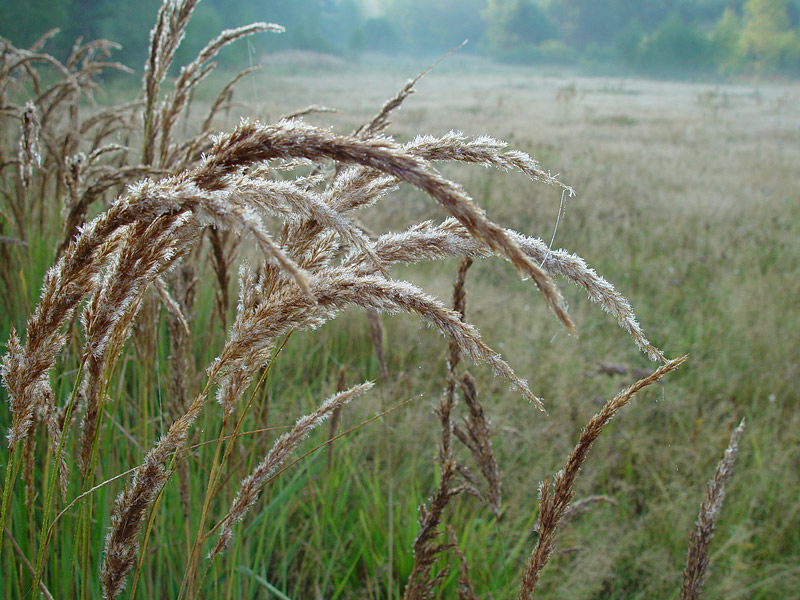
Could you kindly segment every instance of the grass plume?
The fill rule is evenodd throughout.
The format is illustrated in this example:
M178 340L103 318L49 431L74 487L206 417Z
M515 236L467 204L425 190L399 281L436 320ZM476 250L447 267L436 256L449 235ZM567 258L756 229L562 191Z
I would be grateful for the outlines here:
M614 416L618 410L628 404L636 392L656 382L664 375L674 370L688 359L688 355L667 362L651 374L628 387L607 402L599 413L592 417L583 430L577 444L568 457L564 469L555 476L552 487L549 480L544 480L540 486L539 511L537 522L538 541L530 556L523 572L518 596L518 600L526 600L531 597L538 583L542 571L552 553L560 523L569 510L574 494L574 482L593 445L606 425Z
M714 534L715 524L723 503L725 495L725 486L732 472L738 449L738 445L745 428L744 418L731 434L728 446L716 468L714 475L708 483L706 493L701 505L695 527L690 536L680 595L681 600L695 600L700 597L709 563L709 547Z

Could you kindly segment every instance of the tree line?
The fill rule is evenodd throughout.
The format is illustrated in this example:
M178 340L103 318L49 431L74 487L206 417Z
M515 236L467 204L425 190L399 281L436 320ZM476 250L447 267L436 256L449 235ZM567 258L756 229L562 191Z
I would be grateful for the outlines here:
M238 61L255 54L293 49L355 55L365 52L440 54L469 38L470 44L463 50L507 62L577 65L597 70L639 72L665 76L754 74L800 76L800 0L372 0L203 0L196 9L181 50L187 59L220 30L256 21L272 21L286 26L285 34L259 36L229 49L223 60ZM129 65L143 64L151 25L161 0L139 0L135 3L105 0L0 0L0 35L19 45L31 43L45 31L58 26L62 33L51 42L50 51L66 53L76 37L110 39L123 45L116 58Z

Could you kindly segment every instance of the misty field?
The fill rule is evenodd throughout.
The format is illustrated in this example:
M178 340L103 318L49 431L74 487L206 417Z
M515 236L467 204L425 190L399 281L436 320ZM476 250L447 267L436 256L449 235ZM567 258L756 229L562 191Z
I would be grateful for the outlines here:
M510 67L456 54L436 66L389 117L392 143L357 131L427 63L365 56L358 61L291 51L252 61L262 69L245 77L219 107L213 130L227 133L211 144L169 146L170 140L193 139L229 75L213 72L172 121L156 161L158 120L120 126L114 142L152 159L107 188L125 202L97 194L63 244L69 209L32 197L66 196L79 177L26 182L21 157L17 191L31 209L18 211L19 235L3 230L3 393L17 411L2 411L0 424L18 450L4 452L2 598L46 597L225 598L511 598L535 576L536 598L678 598L692 531L710 479L730 442L739 447L711 544L703 598L800 598L800 418L796 380L800 374L800 87L795 83L705 84L579 77L567 72ZM587 299L597 281L586 266L556 253L561 247L577 254L629 301L644 333ZM286 195L292 169L301 174L284 205L270 205L262 222L236 205L227 213L221 197L250 200L265 189ZM100 108L79 104L88 116L134 96L139 79L123 75L95 93ZM50 328L51 362L29 381L17 375L33 363L30 337ZM581 271L574 284L558 279L576 336L543 268L561 260ZM39 394L44 376L54 412L30 408L32 424L20 421L22 391ZM349 185L377 202L351 221L330 208L361 207ZM90 237L118 213L129 220L88 251ZM567 500L550 525L541 518L550 492ZM415 254L407 246L411 233L443 238ZM317 106L298 122L268 125L309 105ZM271 302L283 311L277 324L256 315ZM100 265L91 276L80 273L80 251ZM116 147L98 165L123 171ZM452 130L475 142L470 156ZM58 304L64 296L75 297L72 313ZM446 310L416 289L427 291L455 310ZM16 142L17 129L7 125L4 140ZM189 204L204 229L193 231ZM70 281L38 286L68 272ZM576 464L575 445L591 454ZM559 489L560 470L575 479ZM462 190L486 213L462 202ZM543 569L528 557L543 552ZM125 188L145 175L151 182Z
M732 428L746 415L748 423L712 550L707 598L796 597L800 580L799 421L795 386L800 325L800 87L793 83L724 85L590 78L504 67L452 57L416 85L417 92L392 117L391 133L404 142L421 131L437 136L454 129L471 136L489 133L532 155L576 190L558 224L553 246L575 250L629 299L650 339L670 357L689 352L689 362L657 389L643 395L611 424L578 478L579 495L607 495L616 503L598 505L563 532L561 551L542 578L542 596L563 598L672 597L677 593L687 540L704 487ZM570 338L512 269L475 264L468 280L467 312L489 343L503 353L546 401L547 415L529 407L484 369L473 369L495 432L493 443L504 475L504 521L492 525L468 497L448 522L490 535L490 550L470 537L463 542L480 591L498 598L515 585L519 564L509 560L507 551L536 541L531 529L538 483L559 469L583 425L605 399L638 377L633 373L649 366L610 317L598 312L579 289L564 287L579 335ZM384 393L388 404L407 398L411 389L424 392L412 405L385 418L392 442L382 451L383 425L359 434L363 441L335 448L346 463L375 452L377 472L369 475L375 500L357 519L372 522L371 535L353 534L366 556L385 556L386 492L393 488L396 576L401 579L416 528L416 505L431 495L435 481L431 457L437 437L431 419L447 365L436 334L399 316L385 321L390 378ZM296 53L242 87L244 97L257 92L256 114L267 119L311 103L337 108L339 113L311 116L310 121L348 131L364 120L416 69L408 64L316 64L313 56ZM559 191L531 185L523 175L446 166L442 172L458 181L496 221L549 242L557 223ZM440 219L444 214L421 196L408 193L375 214L374 229L398 229L423 218ZM351 373L365 366L311 339L301 352L320 357L319 372L333 372L342 362ZM335 568L323 557L326 541L314 551L288 543L285 552L316 556L318 578ZM426 287L447 295L452 278L416 272ZM384 557L359 576L377 590L386 573ZM333 519L329 532L298 523L298 538L310 530L330 541L341 535ZM366 324L354 316L352 339L369 336ZM362 493L362 473L353 473L349 485ZM360 590L353 597L379 597L379 592Z

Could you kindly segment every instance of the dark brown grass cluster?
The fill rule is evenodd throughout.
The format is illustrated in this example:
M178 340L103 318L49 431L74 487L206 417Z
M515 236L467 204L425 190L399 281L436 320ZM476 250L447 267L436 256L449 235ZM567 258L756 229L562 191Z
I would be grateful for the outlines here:
M281 29L263 22L223 32L181 69L170 90L164 90L166 78L196 0L165 1L153 32L140 96L128 104L86 112L81 102L92 97L97 72L125 67L101 60L114 46L104 41L77 45L65 64L40 51L48 35L25 51L3 41L0 87L3 120L19 122L15 140L5 140L0 149L16 148L16 156L1 155L4 191L1 250L8 266L22 259L11 248L44 230L55 197L61 217L60 241L22 338L12 328L1 370L11 413L2 513L4 524L16 475L10 467L20 454L26 484L31 487L36 430L45 427L65 503L69 498L65 437L76 434L81 498L92 491L98 469L98 442L111 403L113 370L131 334L141 363L153 361L151 319L159 303L167 310L172 371L165 411L171 425L133 470L114 504L99 576L104 598L118 598L138 560L144 524L166 482L174 475L194 425L213 393L222 409L221 432L233 427L235 435L219 439L218 460L211 466L201 522L189 554L182 592L194 594L202 546L216 536L208 561L223 551L263 489L303 438L326 417L337 416L342 406L370 389L368 382L337 393L283 434L241 484L225 517L215 524L206 524L220 473L249 405L245 394L269 367L283 339L292 332L316 328L352 305L368 312L384 380L388 375L377 313L410 312L439 330L449 342L447 385L437 410L441 433L438 451L440 479L428 505L420 505L413 569L405 589L405 599L433 597L447 570L433 571L437 555L451 549L459 560L459 595L476 598L469 580L468 560L458 549L455 531L444 541L441 524L448 501L464 491L481 498L495 518L502 515L501 474L490 442L491 426L471 375L457 372L462 355L490 366L527 400L542 407L541 400L465 318L465 276L472 260L497 255L534 282L547 306L570 333L575 329L554 279L559 276L583 288L591 300L613 315L643 352L664 365L613 399L589 422L563 472L541 486L537 544L522 575L519 598L529 597L553 548L557 529L572 505L573 483L590 447L608 421L639 390L679 366L686 358L668 361L646 338L626 300L579 257L498 225L458 185L440 175L435 163L453 161L521 172L533 180L573 193L528 156L490 137L421 136L403 145L384 135L390 113L412 92L414 79L369 122L349 136L320 129L293 118L271 124L244 120L230 132L211 136L214 119L242 73L220 91L195 137L177 140L175 123L188 111L193 89L214 69L213 58L222 47L248 34ZM422 222L403 231L370 235L358 224L358 211L378 203L400 185L417 187L453 215L440 223ZM207 243L218 288L216 310L228 337L202 377L189 368L197 282ZM410 282L392 277L392 265L461 257L452 309ZM80 351L74 392L62 402L53 391L53 374L70 338ZM686 576L701 582L708 541L722 493L718 491L705 510ZM38 587L46 591L43 563L48 551L51 498L48 494L36 561L27 561ZM239 300L232 323L228 323L228 288L234 263L239 262ZM251 263L234 259L242 239L253 240ZM478 471L455 457L454 439L462 442ZM57 74L54 84L44 88L37 64ZM459 391L467 410L461 424L453 418ZM12 268L0 267L6 292L13 288ZM96 203L126 189L90 220Z

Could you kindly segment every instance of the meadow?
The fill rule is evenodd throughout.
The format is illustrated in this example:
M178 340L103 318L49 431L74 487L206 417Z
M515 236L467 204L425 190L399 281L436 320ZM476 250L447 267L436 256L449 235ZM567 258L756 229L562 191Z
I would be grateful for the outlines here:
M542 580L542 596L563 598L676 597L687 536L696 515L695 506L732 428L745 416L748 422L712 552L707 598L796 597L799 576L798 423L795 387L800 309L800 198L797 175L800 158L800 87L791 83L710 84L582 77L564 73L502 67L454 56L418 83L416 92L392 118L392 133L404 141L423 131L439 136L454 128L470 136L490 133L529 153L575 188L556 230L554 246L574 250L629 299L650 339L669 356L688 353L690 361L611 423L576 484L584 495L605 494L617 503L597 507L564 533L564 552ZM601 402L637 377L631 373L649 366L610 317L598 312L580 289L563 288L578 325L578 337L569 337L511 270L476 264L469 283L468 313L491 345L501 351L547 401L546 416L523 405L487 372L476 372L497 437L494 442L504 476L508 530L492 533L504 549L530 537L531 507L539 482L559 469L582 427ZM315 102L344 110L315 117L315 121L347 130L367 117L412 69L407 65L339 65L342 74L316 69L311 56L293 56L299 76L276 69L259 88L269 100L255 106L266 116ZM442 382L416 367L438 361L440 374L446 370L443 353L429 353L437 337L421 326L395 318L386 321L391 373L404 373L388 395L401 398L404 389L425 389L426 403L388 418L395 448L424 447L436 432L425 426ZM559 193L531 185L522 175L444 167L499 222L550 242L557 221ZM443 215L428 202L412 193L375 216L375 229ZM482 561L486 591L503 598L503 573L517 574L501 551L496 561ZM417 482L424 463L394 464L395 498ZM425 286L446 295L451 277L428 271L421 276ZM413 532L415 505L429 493L424 488L405 508L407 527ZM408 347L420 348L409 358Z
M576 284L559 284L577 333L570 335L529 276L520 278L511 246L475 247L469 271L457 254L436 262L385 266L392 279L414 283L449 305L454 278L466 301L460 310L544 402L545 412L508 383L518 384L488 352L472 350L475 365L436 330L455 331L465 354L471 334L429 303L409 316L400 300L352 298L334 321L296 319L297 327L279 328L276 342L230 353L231 371L220 371L222 406L211 401L196 410L193 429L161 456L135 548L121 579L107 574L108 530L120 524L119 493L138 489L130 474L208 391L203 372L235 336L253 345L239 317L275 292L303 287L303 277L242 213L207 210L202 244L194 232L171 251L183 261L154 269L149 285L130 293L138 300L112 314L133 328L113 330L107 362L90 343L104 324L101 307L117 291L110 282L133 250L113 254L79 313L64 319L65 342L49 376L57 406L83 413L92 393L82 382L96 370L100 418L88 446L77 415L67 436L57 436L44 410L22 452L4 452L2 598L33 597L36 579L44 597L98 597L112 589L131 597L290 598L515 597L532 551L557 530L540 522L540 483L561 471L588 421L625 387L648 376L657 366ZM387 133L406 150L420 133L441 139L458 130L470 141L487 134L539 160L539 183L514 170L448 161L435 164L445 179L458 182L492 222L577 254L629 300L648 339L670 359L689 354L686 362L632 399L603 430L573 483L577 509L562 524L534 596L545 598L679 598L689 539L709 480L742 418L747 421L710 548L705 598L793 598L800 587L800 430L796 386L800 322L800 87L795 83L708 84L590 78L562 72L506 67L454 54L426 75L391 115ZM320 131L352 134L426 64L368 56L357 62L295 51L252 60L262 68L241 81L214 119L214 131L231 132L244 117L268 124L311 104L336 109L303 116L316 129L300 130L320 167L296 165L306 191L342 174L325 161L353 159ZM40 183L41 201L26 187L29 210L19 237L5 230L2 341L25 329L47 270L64 251L60 200L72 180L53 177ZM376 286L368 241L427 220L440 223L454 212L422 185L405 185L358 214L358 228L312 206L339 237L326 242L329 261L348 261L347 246L363 253L371 284ZM298 416L320 414L321 407L336 416L291 446L260 482L261 496L222 544L244 478L299 428ZM87 208L82 222L108 210L112 193L178 201L181 180L159 189L158 159L123 183L151 175L154 184L126 190L119 181ZM217 71L193 92L191 110L174 119L172 136L191 140L228 77ZM437 493L453 478L453 461L470 467L469 491L447 499L429 537L421 536L419 504L437 507ZM301 235L307 214L273 209L264 222L290 256ZM198 186L218 191L212 166L230 177L223 139L201 159L185 152ZM462 418L489 430L492 458L459 444L442 424ZM95 92L100 108L76 104L88 116L130 97L125 78ZM366 135L355 159L396 176L390 158ZM469 384L446 410L441 398L456 398L456 381L468 367L486 419L469 412ZM117 143L138 150L148 133L121 127ZM245 261L257 266L265 248L289 275L277 276L275 264L235 273ZM192 224L164 223L163 244ZM254 370L234 362L250 351L264 360ZM278 128L253 132L240 125L239 136L293 134ZM63 497L57 488L62 457L70 474ZM6 410L0 417L3 432L21 427ZM132 237L132 247L160 266L173 259L149 255ZM163 214L135 230L150 236ZM18 139L10 118L4 126L4 141ZM238 387L241 396L225 405L225 389ZM12 363L4 359L5 400ZM296 159L288 141L281 159ZM568 195L548 174L576 190ZM227 373L250 369L242 382ZM122 169L112 149L108 166ZM138 262L125 267L133 280Z

